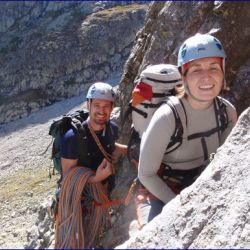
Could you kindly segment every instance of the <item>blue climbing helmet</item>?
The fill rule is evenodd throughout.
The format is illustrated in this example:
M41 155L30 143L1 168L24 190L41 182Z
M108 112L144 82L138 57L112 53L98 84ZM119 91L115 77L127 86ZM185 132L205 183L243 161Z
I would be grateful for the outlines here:
M86 98L89 99L94 99L107 100L113 102L115 101L115 94L113 89L112 86L106 83L101 82L97 82L93 84L92 84L89 89Z
M209 57L218 57L222 58L223 72L225 72L225 60L226 56L225 52L221 43L218 39L211 35L207 34L203 34L197 33L197 34L191 37L184 41L179 50L178 57L178 67L180 68L187 63L194 60Z

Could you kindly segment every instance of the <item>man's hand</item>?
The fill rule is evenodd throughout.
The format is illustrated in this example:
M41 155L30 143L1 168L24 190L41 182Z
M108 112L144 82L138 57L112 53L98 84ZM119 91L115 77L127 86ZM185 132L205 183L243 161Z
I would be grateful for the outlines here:
M115 149L112 154L112 163L114 163L118 162L119 158L122 156L126 155L127 153L127 145L116 143L115 144Z
M109 163L105 158L100 165L98 167L96 171L96 172L95 176L90 177L88 181L88 183L100 182L101 181L105 179L112 174L112 168L111 163Z

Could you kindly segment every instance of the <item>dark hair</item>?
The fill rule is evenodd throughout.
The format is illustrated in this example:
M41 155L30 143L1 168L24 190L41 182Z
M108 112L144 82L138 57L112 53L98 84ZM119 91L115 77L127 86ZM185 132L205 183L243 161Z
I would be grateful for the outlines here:
M175 88L175 96L178 96L176 97L181 98L185 96L185 91L184 86L182 83L181 85L177 85Z

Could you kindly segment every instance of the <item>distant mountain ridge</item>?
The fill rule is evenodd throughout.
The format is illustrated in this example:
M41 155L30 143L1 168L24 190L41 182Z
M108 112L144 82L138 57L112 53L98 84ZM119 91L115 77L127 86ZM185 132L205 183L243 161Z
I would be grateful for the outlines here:
M39 109L44 106L71 96L76 96L84 90L85 84L96 81L102 81L121 71L130 53L137 31L143 27L145 15L148 5L134 2L119 1L61 2L47 1L29 2L7 2L1 3L0 16L0 105L0 123L8 122L26 116L30 113Z

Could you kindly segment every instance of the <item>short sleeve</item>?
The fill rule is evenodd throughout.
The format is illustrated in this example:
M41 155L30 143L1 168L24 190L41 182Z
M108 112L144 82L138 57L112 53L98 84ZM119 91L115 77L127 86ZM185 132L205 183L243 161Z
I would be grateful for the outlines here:
M61 157L68 159L78 159L78 148L77 137L73 131L74 130L70 129L64 135L61 142Z

